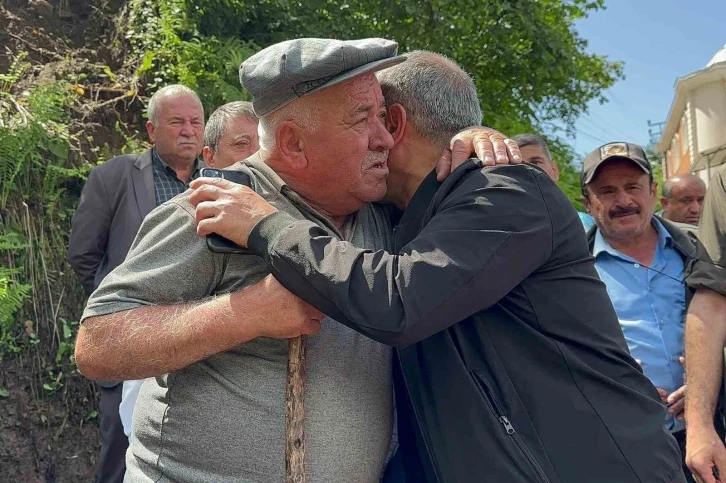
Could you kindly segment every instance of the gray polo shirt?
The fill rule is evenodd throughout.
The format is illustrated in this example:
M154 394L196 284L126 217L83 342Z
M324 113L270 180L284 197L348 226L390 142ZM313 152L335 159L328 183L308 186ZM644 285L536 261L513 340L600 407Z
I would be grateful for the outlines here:
M135 408L125 482L172 481L199 482L284 482L284 429L287 340L258 338L231 350L144 383ZM391 438L392 424L391 349L327 318L319 334L308 339L305 431L308 460L308 482L378 482L383 469ZM261 258L253 255L223 255L211 253L195 231L194 210L186 193L162 205L147 216L125 262L108 275L91 297L82 318L151 305L166 305L201 299L216 294L239 290L262 279L269 272ZM334 227L296 195L273 171L256 156L233 167L251 174L256 190L275 206L299 219L309 219L334 232ZM358 246L378 250L391 250L390 223L383 210L370 206L351 216L344 230L347 239Z

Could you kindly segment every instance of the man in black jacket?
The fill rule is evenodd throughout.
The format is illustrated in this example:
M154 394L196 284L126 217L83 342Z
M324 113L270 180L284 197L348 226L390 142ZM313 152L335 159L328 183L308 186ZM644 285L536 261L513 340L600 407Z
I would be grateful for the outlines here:
M408 481L415 482L580 483L683 482L676 443L662 427L663 411L657 393L630 356L606 292L597 276L577 214L562 192L538 167L526 165L483 168L469 161L457 169L441 184L433 170L449 118L459 111L445 108L475 90L472 81L454 63L432 53L409 53L405 68L389 68L379 76L388 108L389 128L396 144L389 154L389 199L404 212L394 231L395 254L358 249L313 224L295 221L267 204L251 190L219 181L194 181L192 200L197 205L198 234L217 232L263 256L273 273L285 286L338 321L378 341L398 347L394 368L401 449Z

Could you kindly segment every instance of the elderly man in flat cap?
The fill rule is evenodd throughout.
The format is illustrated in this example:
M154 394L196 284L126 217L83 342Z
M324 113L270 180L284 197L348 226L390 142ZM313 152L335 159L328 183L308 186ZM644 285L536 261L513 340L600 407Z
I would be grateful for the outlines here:
M399 434L407 482L504 483L685 483L676 442L662 425L665 412L657 392L630 354L608 295L598 276L577 215L568 199L544 171L529 164L483 168L472 162L464 163L441 184L433 171L438 153L452 135L451 119L476 123L481 114L473 81L454 63L433 53L411 52L406 62L377 73L388 108L388 125L395 142L389 154L388 197L403 213L393 235L394 250L373 250L356 247L319 226L278 211L250 189L228 184L222 193L197 187L211 183L202 179L192 182L200 235L214 230L264 258L272 272L284 285L338 321L374 339L396 347L394 375Z
M92 296L84 313L76 347L77 366L91 379L136 379L153 377L142 386L133 420L130 450L127 454L127 482L168 481L281 482L285 474L285 396L288 338L318 333L308 341L305 427L308 482L378 482L386 462L392 431L391 349L336 323L321 323L322 314L281 287L269 273L263 259L250 254L228 255L213 253L196 233L195 211L186 193L160 206L147 217L125 262L111 273ZM384 123L385 111L381 89L373 72L402 62L394 42L381 39L350 41L301 39L275 44L247 60L241 67L241 79L254 98L254 108L260 119L260 152L232 168L249 174L254 189L277 208L298 219L306 219L355 244L375 250L391 248L390 223L384 210L367 204L382 197L386 191L387 153L394 142Z

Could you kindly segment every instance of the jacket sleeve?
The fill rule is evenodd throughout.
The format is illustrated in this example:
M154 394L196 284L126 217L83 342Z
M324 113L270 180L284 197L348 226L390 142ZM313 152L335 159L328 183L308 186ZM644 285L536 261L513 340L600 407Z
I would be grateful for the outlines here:
M704 203L698 231L697 255L687 268L687 276L686 280L689 286L694 289L708 289L726 296L726 178L721 174L712 178Z
M382 343L402 347L422 340L494 304L546 261L552 250L552 233L550 217L536 180L530 171L524 171L527 187L510 177L491 174L485 178L478 172L449 194L420 234L397 254L360 249L333 236L312 222L294 220L287 214L277 213L262 220L250 234L250 248L265 258L273 273L283 285L334 319Z
M68 259L71 266L80 279L82 285L89 295L94 289L94 277L106 253L110 227L113 214L111 209L105 184L98 168L94 168L90 173L82 191L79 205L72 219L72 225L68 251Z

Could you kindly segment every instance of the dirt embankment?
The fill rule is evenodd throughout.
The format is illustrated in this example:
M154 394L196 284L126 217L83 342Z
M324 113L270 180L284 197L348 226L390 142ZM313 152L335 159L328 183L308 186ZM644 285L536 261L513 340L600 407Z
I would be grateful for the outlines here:
M124 95L129 92L128 84L118 79L129 79L129 73L123 73L126 63L120 32L123 22L124 0L6 0L0 3L0 73L5 73L20 52L27 52L31 66L11 89L16 93L38 84L63 80L84 87L73 110L71 131L81 133L78 151L72 154L80 161L97 159L99 148L111 153L125 143L125 137L140 124L140 103L134 96ZM63 363L63 384L48 391L42 387L49 363L55 356L42 339L36 347L30 347L0 361L0 434L0 482L91 482L100 448L97 428L96 395L92 385L80 375L70 363ZM82 297L68 295L77 292L78 286L66 289L62 305L59 301L57 311L66 320L78 320L83 302Z

